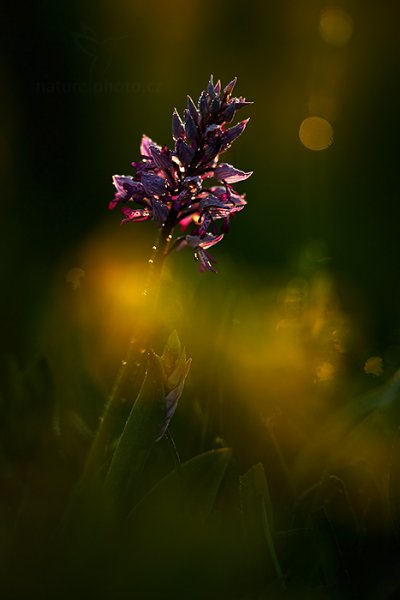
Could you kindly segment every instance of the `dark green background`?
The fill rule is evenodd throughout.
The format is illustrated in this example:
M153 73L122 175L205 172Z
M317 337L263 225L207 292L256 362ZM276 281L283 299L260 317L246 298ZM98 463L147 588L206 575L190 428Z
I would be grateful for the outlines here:
M247 192L248 207L235 221L223 249L241 266L257 272L260 282L268 286L269 278L283 272L288 278L299 273L302 257L316 243L335 277L344 310L356 316L360 311L367 334L378 350L395 342L400 321L399 223L400 55L398 2L358 0L336 3L346 9L354 21L354 35L346 48L328 47L318 36L318 17L327 2L314 0L275 0L263 2L212 2L208 0L145 3L122 1L97 3L87 0L80 2L36 2L24 8L14 2L3 17L3 44L0 61L3 82L1 143L2 187L0 248L2 256L1 292L2 349L23 356L35 346L35 320L48 300L49 291L60 263L74 267L77 248L96 227L107 220L118 226L119 215L107 212L107 204L112 194L111 175L130 172L129 161L137 159L140 137L143 131L160 143L170 143L170 118L173 106L183 109L187 92L196 98L212 72L225 83L235 75L239 78L237 92L256 102L249 110L252 119L246 132L229 153L228 161L255 174L240 187ZM307 102L312 93L332 93L339 108L334 124L335 142L330 149L319 153L306 150L299 141L297 129L308 113ZM147 229L147 224L132 226L132 252L143 252L135 246L136 227Z

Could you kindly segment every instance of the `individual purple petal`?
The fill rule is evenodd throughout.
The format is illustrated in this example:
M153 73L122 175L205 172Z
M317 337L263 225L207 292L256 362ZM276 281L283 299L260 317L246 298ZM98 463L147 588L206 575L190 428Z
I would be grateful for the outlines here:
M230 123L233 119L236 111L236 107L234 102L233 102L229 104L228 105L225 110L221 113L220 118L221 122L223 122Z
M166 182L163 178L151 173L146 173L146 172L142 174L142 181L146 194L151 196L154 195L162 195L165 191L166 186Z
M152 145L160 147L151 139L151 138L144 134L143 133L140 148L140 154L143 156L151 158L150 150L150 146Z
M200 247L197 247L194 254L196 260L198 260L200 264L199 271L203 272L207 270L217 273L217 271L214 265L217 262L214 257Z
M247 203L245 199L245 194L241 195L236 193L231 193L229 200L229 201L237 210L241 210Z
M196 125L190 112L187 108L184 112L185 124L185 128L186 136L188 140L196 140L198 136L198 131Z
M245 172L238 169L229 164L225 163L220 163L222 164L218 165L214 172L215 177L221 181L224 181L228 183L233 183L245 180L251 176L253 172Z
M230 97L235 86L237 81L237 77L235 77L232 81L228 83L226 87L224 89L224 94L223 96L224 100L229 100Z
M223 209L227 208L226 203L222 201L216 196L212 194L210 194L204 198L201 199L199 203L199 207L202 211L211 207L219 208L223 208Z
M237 110L242 108L245 106L252 105L253 103L252 101L248 101L244 98L242 97L237 98L239 99L234 99L233 101L235 105L235 109Z
M184 166L188 166L192 160L195 153L195 149L186 144L182 138L179 138L176 143L176 152L179 159Z
M173 165L172 161L169 155L169 150L165 148L161 149L157 146L151 144L149 147L151 155L156 166L160 169L172 169Z
M214 257L213 257L202 247L197 243L202 239L198 236L193 236L187 235L184 237L177 238L174 249L178 251L184 247L188 245L195 249L194 253L195 259L199 261L200 265L200 271L202 272L208 270L215 272L217 272L213 265L217 262Z
M221 101L219 97L217 96L215 96L211 103L210 110L211 114L216 115L214 114L218 113L221 107Z
M242 210L247 203L245 199L245 195L241 195L236 193L232 188L229 190L229 194L227 193L227 189L220 186L217 186L210 188L211 193L216 196L226 203L226 205L229 209L230 214Z
M215 186L211 187L209 191L211 192L219 198L225 201L229 198L226 188L220 185L219 186Z
M209 108L208 103L207 96L206 92L203 91L200 96L199 99L199 108L203 124L206 121L209 114Z
M217 138L208 140L208 144L205 149L203 155L202 162L208 164L209 166L213 166L208 163L212 163L217 156L221 150L221 138Z
M200 226L198 231L200 238L203 238L207 233L208 228L212 225L213 225L213 217L210 212L203 212L200 220L199 223Z
M169 211L169 207L165 203L160 200L154 198L150 200L150 204L152 209L152 219L161 223L165 223L167 219Z
M229 210L230 214L241 211L246 205L247 203L243 196L236 195L232 195L229 202L230 203Z
M214 205L210 205L207 209L204 209L204 214L203 219L200 230L200 235L205 234L212 224L215 231L214 220L228 218L232 211L231 206L227 205L218 206Z
M121 224L128 222L137 222L147 220L151 217L151 213L149 209L146 208L142 209L132 209L126 206L122 206L122 211L126 218L122 220Z
M190 113L196 125L198 125L199 124L200 116L198 111L191 97L188 94L187 99L187 106Z
M209 98L214 98L214 97L216 94L215 88L213 82L213 75L211 75L210 78L207 89L208 95L211 97Z
M224 235L225 234L221 234L217 236L215 236L211 234L207 234L204 239L202 239L199 245L202 249L207 249L213 246L218 243L223 239Z
M222 81L218 80L214 87L215 91L217 95L220 95L221 89L221 82Z
M181 137L185 137L185 131L183 123L176 108L175 108L173 112L172 119L172 133L174 140L176 140Z
M135 196L139 196L144 194L144 189L143 185L139 182L134 180L132 176L117 175L113 175L113 183L117 190L118 196L118 200L128 200Z
M249 120L249 117L236 125L225 131L222 137L222 149L225 150L242 134Z
M216 236L209 233L202 237L195 235L186 235L186 240L189 246L195 248L200 247L204 249L207 249L221 241L224 237L223 234Z

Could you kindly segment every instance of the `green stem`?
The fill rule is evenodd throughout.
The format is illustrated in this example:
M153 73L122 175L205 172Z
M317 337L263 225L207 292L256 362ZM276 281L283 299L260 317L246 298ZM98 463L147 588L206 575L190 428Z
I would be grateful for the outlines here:
M160 288L162 269L171 239L174 225L175 216L171 210L167 220L160 230L156 241L152 248L152 254L150 259L147 280L143 292L144 309L142 314L146 316L140 327L131 338L127 352L119 367L117 374L100 418L98 428L87 456L83 471L82 479L86 479L96 475L104 460L109 439L116 411L127 375L131 370L132 365L135 365L135 376L139 370L146 352L150 348L155 329L154 325Z

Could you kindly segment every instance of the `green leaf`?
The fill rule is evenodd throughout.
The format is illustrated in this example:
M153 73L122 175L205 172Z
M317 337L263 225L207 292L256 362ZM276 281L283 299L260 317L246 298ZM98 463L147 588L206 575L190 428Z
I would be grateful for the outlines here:
M134 528L136 523L150 522L152 530L158 531L168 529L174 531L178 524L189 521L200 525L207 519L213 507L227 467L231 459L232 453L230 449L224 448L204 453L182 464L180 468L173 471L160 481L136 506L130 514L128 520L129 526Z
M337 590L338 594L342 592L339 596L344 598L349 597L348 591L346 594L346 589L348 589L348 574L344 566L342 556L337 541L336 533L333 524L327 515L325 509L319 509L312 514L310 518L310 533L314 546L320 572L316 578L322 578L324 584L328 589Z
M198 589L221 575L215 562L209 562L217 545L222 545L217 533L210 513L217 518L218 511L214 508L221 485L231 458L231 449L219 449L202 454L182 464L180 468L173 471L164 478L142 498L122 525L113 561L114 579L122 598L126 589L134 589L136 598L188 598L197 597ZM208 593L200 597L208 597Z
M240 478L240 495L246 538L250 556L254 565L261 575L267 577L275 575L283 582L283 575L281 566L276 552L273 513L268 484L266 479L263 465L259 463L250 468L248 472Z
M117 501L125 495L128 489L132 487L140 474L152 448L158 438L166 416L165 392L163 382L163 374L160 359L153 353L149 353L149 365L141 388L127 420L112 459L105 482L107 493L111 494Z

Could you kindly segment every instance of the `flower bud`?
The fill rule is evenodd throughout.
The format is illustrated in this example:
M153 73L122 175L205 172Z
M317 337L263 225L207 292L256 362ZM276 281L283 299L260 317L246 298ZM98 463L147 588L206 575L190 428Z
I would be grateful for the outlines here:
M165 418L160 431L157 441L159 441L163 436L176 409L177 403L183 392L185 380L188 374L191 363L191 359L186 359L185 347L183 349L177 333L175 329L170 335L161 356L154 355L159 362L163 376L163 382L165 393L166 409Z

